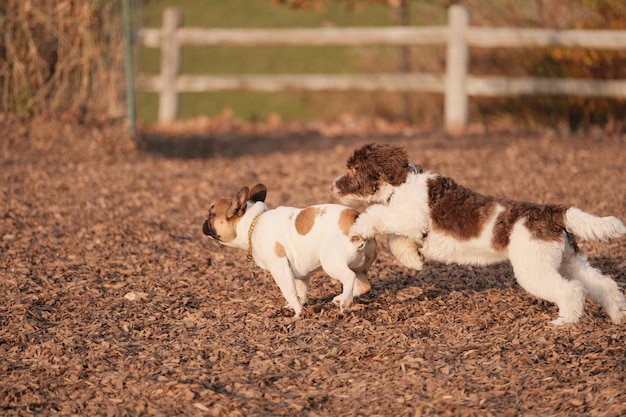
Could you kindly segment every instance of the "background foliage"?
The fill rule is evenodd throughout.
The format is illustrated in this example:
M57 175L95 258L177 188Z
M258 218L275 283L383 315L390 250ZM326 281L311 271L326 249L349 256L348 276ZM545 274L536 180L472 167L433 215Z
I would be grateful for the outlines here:
M76 119L124 117L123 37L120 0L4 0L0 5L0 107L23 116L52 112L64 114ZM552 28L626 29L626 2L619 0L533 0L522 2L514 0L204 0L133 0L135 14L144 18L135 25L160 27L162 10L171 5L182 8L185 26L230 27L286 27L416 25L438 25L447 23L446 9L452 3L463 3L470 9L473 26L510 26ZM445 49L436 47L395 48L391 47L215 48L186 47L183 51L182 71L188 73L315 73L393 72L397 71L440 72L444 70ZM441 127L442 97L438 95L367 93L275 93L228 92L216 94L184 94L181 98L181 118L218 115L229 107L238 118L255 121L277 114L284 120L329 120L346 112L392 119L406 118L425 127ZM472 74L610 79L626 78L626 52L550 48L546 49L472 50L471 69ZM622 129L620 121L626 116L625 100L587 98L523 97L523 98L471 99L471 118L489 124L503 121L526 125L565 124L574 129L597 124ZM138 114L140 121L155 121L158 98L155 94L141 93L138 97ZM139 52L138 71L158 74L159 50L145 48Z

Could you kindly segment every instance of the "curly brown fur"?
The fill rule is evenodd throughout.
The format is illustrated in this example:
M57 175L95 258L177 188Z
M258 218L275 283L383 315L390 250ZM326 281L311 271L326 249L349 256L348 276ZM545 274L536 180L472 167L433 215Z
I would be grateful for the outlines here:
M375 193L379 188L381 184L386 183L396 186L405 182L408 174L411 170L406 152L400 147L387 146L374 144L368 144L354 151L353 155L348 158L347 163L348 175L342 177L341 181L340 188L351 193L359 190L364 193Z

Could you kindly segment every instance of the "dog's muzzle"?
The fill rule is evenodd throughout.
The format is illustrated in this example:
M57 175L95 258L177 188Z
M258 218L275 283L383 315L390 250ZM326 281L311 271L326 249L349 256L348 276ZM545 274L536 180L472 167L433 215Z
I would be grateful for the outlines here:
M346 194L347 194L344 190L341 183L346 183L345 176L341 176L336 178L335 178L331 186L331 190L330 190L333 195L337 197L341 197Z
M219 240L219 236L214 228L212 228L210 224L209 219L206 219L203 224L202 229L204 234L213 238L217 240Z

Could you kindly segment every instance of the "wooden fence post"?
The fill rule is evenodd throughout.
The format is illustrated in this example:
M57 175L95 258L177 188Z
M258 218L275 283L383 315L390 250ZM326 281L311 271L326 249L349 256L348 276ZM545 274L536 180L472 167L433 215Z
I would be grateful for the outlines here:
M163 11L163 26L161 30L161 72L160 76L161 88L159 99L159 108L158 121L161 123L167 123L176 120L178 111L178 93L176 87L176 80L180 70L180 46L175 32L182 22L182 13L180 9L169 7Z
M466 87L466 82L469 64L469 48L465 38L466 30L469 26L469 13L466 8L460 5L454 5L449 8L448 16L449 18L449 33L447 49L445 91L445 128L451 134L456 135L463 132L468 122L468 97Z

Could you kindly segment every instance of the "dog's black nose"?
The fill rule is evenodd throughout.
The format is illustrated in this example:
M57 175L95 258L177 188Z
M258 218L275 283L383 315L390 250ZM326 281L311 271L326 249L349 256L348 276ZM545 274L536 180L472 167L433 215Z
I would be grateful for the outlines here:
M204 234L211 237L212 238L217 240L221 242L220 237L216 230L212 227L210 222L209 219L206 219L203 224L202 229Z
M206 219L203 224L202 229L204 234L210 236L211 234L211 232L209 224L208 219Z

